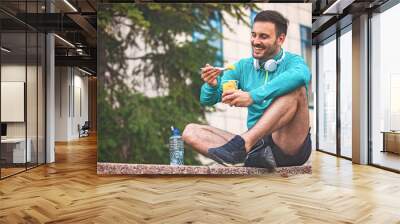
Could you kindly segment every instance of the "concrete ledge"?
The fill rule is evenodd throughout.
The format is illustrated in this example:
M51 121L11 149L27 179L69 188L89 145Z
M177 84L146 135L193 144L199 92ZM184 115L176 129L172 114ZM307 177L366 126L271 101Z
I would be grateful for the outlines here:
M97 162L97 174L102 175L172 175L170 174L177 175L258 175L275 174L279 175L283 177L287 177L299 174L312 174L312 169L311 165L307 164L302 166L284 167L280 167L270 172L268 169L259 168L241 167L228 167L216 165L217 166L177 166L163 165L141 164L110 163Z

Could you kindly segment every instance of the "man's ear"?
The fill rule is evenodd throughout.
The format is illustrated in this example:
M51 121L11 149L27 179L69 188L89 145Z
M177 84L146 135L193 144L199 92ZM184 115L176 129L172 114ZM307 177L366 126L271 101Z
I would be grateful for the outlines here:
M285 41L286 35L283 33L279 35L277 39L277 41L279 45L283 45L284 41Z

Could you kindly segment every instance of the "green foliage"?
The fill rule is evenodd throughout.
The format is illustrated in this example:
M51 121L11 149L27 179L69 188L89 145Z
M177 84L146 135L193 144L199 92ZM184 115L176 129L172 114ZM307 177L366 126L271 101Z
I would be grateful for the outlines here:
M170 135L170 126L178 127L181 131L189 123L204 123L204 112L209 109L201 107L199 103L199 95L202 82L199 69L205 64L215 61L216 49L207 41L223 37L220 33L211 26L210 21L216 11L225 13L248 25L248 18L245 13L252 4L159 4L114 4L101 6L98 14L99 46L99 65L98 107L99 131L98 160L104 162L112 162L162 164L169 164L168 142ZM156 97L149 97L143 94L140 89L144 82L149 80L154 78L153 90L160 92ZM185 148L185 164L189 165L200 164L195 158L196 153ZM205 36L205 40L191 41L191 37L194 32L199 32ZM126 54L128 48L130 52L136 52L134 57ZM226 21L222 18L222 22L229 27Z

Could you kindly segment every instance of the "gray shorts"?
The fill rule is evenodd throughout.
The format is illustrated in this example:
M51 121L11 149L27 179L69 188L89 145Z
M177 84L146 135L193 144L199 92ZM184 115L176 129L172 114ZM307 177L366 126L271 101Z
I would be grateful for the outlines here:
M299 166L304 164L309 158L311 154L312 148L311 135L309 132L303 143L298 153L294 155L288 155L286 154L273 142L272 135L264 136L264 140L266 144L271 146L272 151L276 164L277 167L290 166Z

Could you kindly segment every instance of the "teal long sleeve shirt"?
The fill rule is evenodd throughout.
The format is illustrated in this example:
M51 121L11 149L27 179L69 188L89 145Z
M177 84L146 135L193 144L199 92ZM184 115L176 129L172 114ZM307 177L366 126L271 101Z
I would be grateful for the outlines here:
M243 91L249 92L253 100L253 104L248 107L248 111L247 126L249 130L252 126L253 127L266 110L277 97L284 95L302 86L305 86L308 96L308 88L311 77L311 75L308 67L301 56L293 54L289 52L285 52L285 56L274 72L268 72L268 77L264 68L256 70L253 65L253 58L245 58L235 63L235 69L226 71L217 78L218 82L217 86L213 87L206 83L201 87L200 103L205 106L210 106L222 101L222 83L226 80L237 80L239 89ZM282 54L282 50L275 58L276 60L280 58Z

